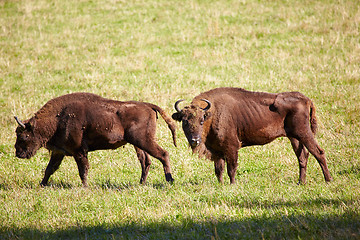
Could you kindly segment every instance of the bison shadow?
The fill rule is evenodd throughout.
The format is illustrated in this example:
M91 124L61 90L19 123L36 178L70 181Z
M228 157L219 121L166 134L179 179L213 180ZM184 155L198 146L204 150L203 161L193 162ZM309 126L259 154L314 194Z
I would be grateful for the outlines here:
M50 187L56 189L72 189L78 187L82 186L81 185L77 185L70 183L62 181L51 181L48 187Z
M146 183L144 184L127 182L121 183L123 182L113 182L109 180L106 180L106 181L94 184L95 188L99 188L107 190L119 190L119 191L133 188L138 186L141 185L149 186L155 189L160 189L158 190L164 189L169 186L171 186L171 184L166 182L160 183L161 182L155 183Z
M358 166L353 166L348 169L346 169L336 172L340 175L352 175L350 174L360 175L360 167Z

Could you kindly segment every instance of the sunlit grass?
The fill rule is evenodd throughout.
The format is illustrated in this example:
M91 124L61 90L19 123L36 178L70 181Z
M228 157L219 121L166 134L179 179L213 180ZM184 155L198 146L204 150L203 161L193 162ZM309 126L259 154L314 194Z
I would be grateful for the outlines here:
M35 0L31 1L0 1L0 137L0 238L9 239L251 239L359 239L359 209L360 165L359 161L360 91L360 9L357 1L273 1L265 2L249 1L58 1ZM177 149L173 146L170 133L163 120L158 120L157 136L159 144L169 151L175 184L166 183L161 163L154 158L145 186L139 184L141 169L134 150L131 145L112 151L90 152L89 189L82 188L74 159L66 156L59 170L50 178L50 187L42 188L38 186L49 159L49 153L42 148L31 160L15 158L14 151L16 121L13 116L27 119L50 99L70 92L85 91L120 100L141 100L155 103L171 114L175 100L182 98L188 101L201 92L221 86L243 87L249 90L274 92L299 91L310 97L316 105L319 128L317 139L326 152L330 171L334 178L333 183L325 184L319 165L313 157L309 159L307 185L298 187L298 163L288 140L282 137L269 145L240 149L236 185L230 186L226 175L224 186L217 183L212 162L192 155L179 125Z

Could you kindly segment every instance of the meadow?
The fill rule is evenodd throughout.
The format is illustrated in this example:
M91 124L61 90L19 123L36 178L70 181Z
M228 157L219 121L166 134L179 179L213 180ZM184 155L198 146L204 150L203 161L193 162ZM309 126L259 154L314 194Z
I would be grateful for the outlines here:
M172 1L166 0L129 1L119 0L31 0L0 0L0 239L360 239L360 6L357 0L326 0L314 1L276 0L272 1L238 0L215 1L197 0ZM230 185L226 174L223 186L217 182L212 162L192 154L180 125L177 130L178 148L173 146L170 132L162 118L158 119L157 136L159 144L169 152L175 184L166 183L160 161L153 159L146 185L139 184L141 169L134 150L130 145L112 151L100 151L89 153L90 168L88 178L89 188L82 188L74 158L66 157L60 168L51 178L49 187L41 188L39 184L49 160L49 152L42 148L32 159L19 159L15 157L15 115L24 120L29 118L51 98L74 92L92 92L111 99L148 101L162 107L169 115L173 113L175 101L182 98L188 102L199 93L217 87L242 87L248 90L272 92L300 91L312 99L317 109L318 127L317 139L321 147L325 149L329 168L334 179L330 184L325 183L320 167L312 155L309 159L306 185L298 185L298 162L287 138L280 138L267 145L245 148L239 150L239 165L235 185Z

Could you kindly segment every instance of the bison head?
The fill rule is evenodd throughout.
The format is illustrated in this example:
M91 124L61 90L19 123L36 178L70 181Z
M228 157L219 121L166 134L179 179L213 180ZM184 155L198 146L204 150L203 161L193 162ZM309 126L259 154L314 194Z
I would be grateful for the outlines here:
M17 137L15 145L16 152L16 156L19 158L28 158L28 159L35 155L36 151L41 147L39 140L36 136L34 132L34 124L31 124L30 121L24 122L20 121L16 116L15 119L19 125L16 129L16 133Z
M208 119L211 113L207 111L211 108L211 103L205 99L200 99L208 104L204 109L199 106L192 104L183 108L181 111L177 105L183 100L179 100L175 103L174 107L177 112L172 115L172 118L177 121L181 121L183 130L188 141L192 148L196 147L201 143L202 139L201 139L203 132L204 128L204 124Z

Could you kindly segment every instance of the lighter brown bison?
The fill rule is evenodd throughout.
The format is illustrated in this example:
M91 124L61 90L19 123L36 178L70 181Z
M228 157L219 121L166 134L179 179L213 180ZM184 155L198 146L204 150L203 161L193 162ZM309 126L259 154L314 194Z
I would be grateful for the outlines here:
M171 118L159 107L149 103L132 101L124 102L106 99L92 93L74 93L55 98L46 103L32 118L22 121L15 117L18 124L16 131L17 137L15 146L16 150L16 156L20 158L31 158L39 148L44 147L51 151L51 157L43 179L40 185L47 186L50 176L59 168L64 156L73 156L77 164L81 180L84 186L87 186L87 177L89 165L88 158L88 152L103 149L115 149L128 143L134 145L142 170L140 182L145 184L151 162L150 155L160 160L163 165L166 181L173 182L168 153L156 143L155 138L157 111L169 126L172 133L174 145L176 145L175 125Z
M261 92L253 92L238 88L218 88L200 94L193 99L190 105L180 110L178 105L182 100L176 101L175 106L177 112L172 115L173 119L182 122L182 128L193 151L205 156L214 162L216 175L219 181L223 183L223 173L225 162L227 163L227 171L230 178L230 183L235 183L235 176L238 163L238 148L249 146L266 144L279 137L285 136L289 138L295 153L298 159L300 172L299 183L305 183L307 165L309 152L314 155L321 167L326 182L332 181L327 165L324 150L319 146L314 137L317 126L315 114L315 108L311 100L299 92L287 92L276 94Z

